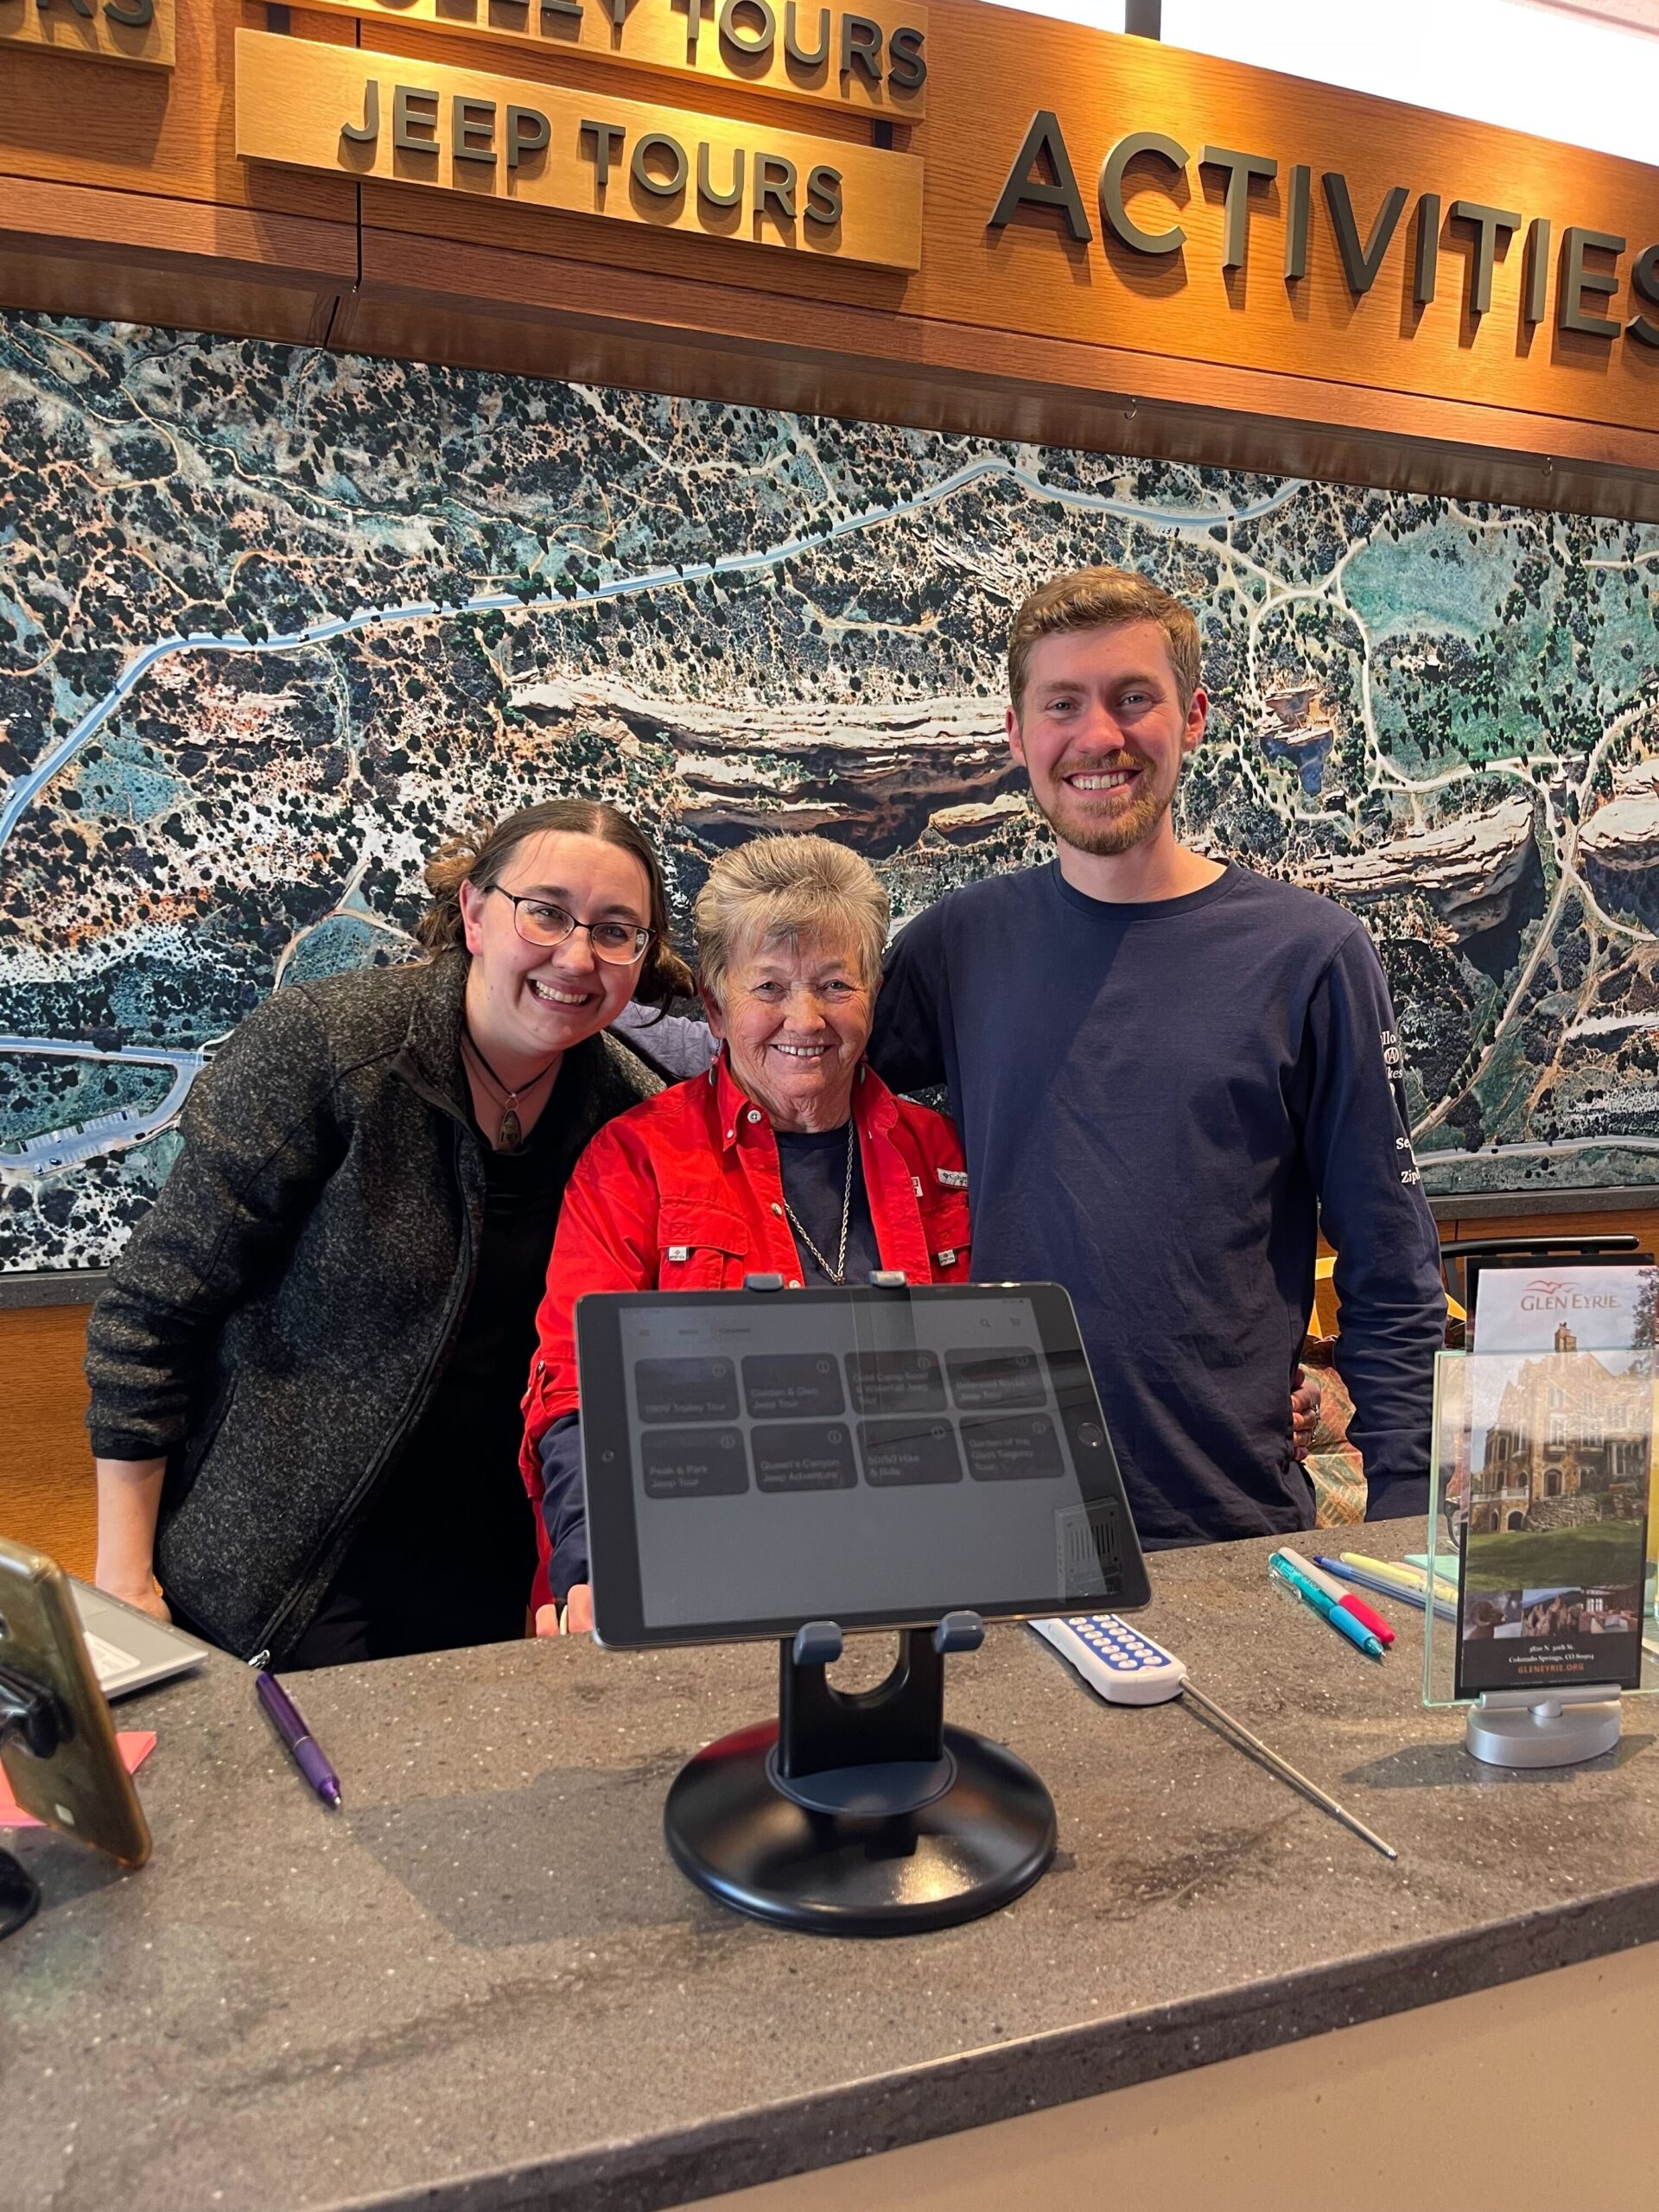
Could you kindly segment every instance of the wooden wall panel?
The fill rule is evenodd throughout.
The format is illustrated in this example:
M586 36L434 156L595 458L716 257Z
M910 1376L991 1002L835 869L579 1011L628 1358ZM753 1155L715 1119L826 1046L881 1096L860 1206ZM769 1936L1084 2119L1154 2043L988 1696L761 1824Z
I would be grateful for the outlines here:
M1406 295L1417 192L1507 203L1520 214L1624 232L1634 254L1659 230L1659 181L1654 170L1446 117L964 0L936 0L929 27L929 115L894 138L927 162L924 266L912 277L399 188L240 163L233 153L230 48L238 24L434 60L486 49L393 17L361 22L336 10L271 10L247 0L179 0L179 65L169 82L29 54L10 55L0 86L0 175L87 191L78 217L90 264L82 278L8 276L5 300L120 315L155 288L117 286L100 272L158 251L110 219L111 193L338 225L344 236L309 303L228 289L219 302L188 271L165 320L447 359L558 373L563 357L602 359L610 379L828 410L1561 507L1651 516L1659 488L1659 349L1526 329L1516 321L1520 238L1497 263L1493 308L1477 328L1461 304L1469 244L1443 246L1437 298L1417 317ZM1221 175L1192 168L1183 207L1185 275L1105 243L1095 188L1101 157L1116 133L1149 127L1274 156L1281 176L1259 191L1247 270L1223 276ZM998 232L986 222L1031 114L1052 106L1065 129L1095 238L1073 246L1052 215L1027 211ZM1348 175L1362 226L1395 181L1414 194L1375 289L1356 303L1342 283L1318 174L1331 166ZM663 99L664 79L597 60L515 49L513 73L632 99ZM1284 176L1296 161L1314 172L1310 275L1288 294L1281 276ZM687 83L675 103L798 127L803 111L758 92ZM811 110L813 130L868 143L868 122L828 107ZM296 243L272 234L256 259L283 286ZM48 255L51 249L13 235L0 208L0 252Z
M106 261L117 255L152 266L178 268L184 260L200 261L209 271L233 277L273 265L292 273L349 280L357 273L353 226L267 211L14 176L6 179L0 209L0 233L12 241L14 251L30 248L54 257L86 257Z
M1659 1255L1659 1207L1627 1210L1592 1209L1582 1212L1442 1218L1436 1223L1442 1246L1465 1238L1510 1237L1540 1238L1632 1233L1641 1238L1640 1249ZM1319 1333L1329 1335L1339 1331L1339 1305L1332 1280L1320 1281L1316 1291L1316 1327ZM1454 1292L1459 1284L1459 1262L1447 1262ZM1320 1239L1320 1258L1330 1258L1331 1248Z
M1414 394L1459 416L1462 438L1540 454L1563 452L1564 423L1659 432L1659 351L1521 326L1522 238L1496 263L1492 310L1476 326L1462 305L1470 245L1461 232L1441 250L1438 297L1418 317L1408 299L1416 192L1476 198L1553 219L1556 245L1569 222L1624 233L1633 251L1659 238L1659 196L1652 170L1521 135L963 0L940 0L929 36L931 113L908 142L927 162L925 262L908 280L772 258L762 270L715 242L634 236L614 239L601 226L376 185L364 188L365 240L383 231L453 242L461 251L429 263L435 291L477 246L822 303L874 309L887 322L889 359L925 353L936 325L1018 355L1028 340L1103 349L1128 366L1117 387L1150 397L1211 372L1316 383L1360 410ZM1223 208L1210 171L1176 212L1189 232L1184 285L1173 264L1105 245L1094 183L1112 137L1135 127L1167 130L1196 151L1210 142L1271 154L1281 162L1281 179L1260 191L1247 270L1231 279L1221 272ZM1023 213L1001 232L987 220L1033 112L1052 105L1065 125L1095 238L1074 246L1053 214ZM1394 182L1411 186L1413 197L1373 291L1356 303L1344 282L1318 176L1327 167L1344 172L1363 226ZM1309 276L1292 291L1281 281L1283 171L1298 160L1315 172ZM412 25L365 23L363 44L416 56L432 48ZM1283 410L1262 386L1262 412Z
M104 67L22 50L7 52L0 73L0 177L16 176L290 213L352 226L356 220L355 188L348 179L301 178L279 170L251 169L234 156L232 131L232 41L238 24L264 28L267 9L249 0L177 0L177 59L172 72ZM289 17L296 32L332 43L353 43L352 21L295 10ZM89 235L96 236L94 209L88 207Z
M563 64L580 55L613 75L620 65L659 74L664 100L677 100L687 86L700 85L716 102L752 89L821 115L842 111L862 122L876 116L904 124L926 112L926 83L896 82L885 67L875 81L863 70L839 73L836 35L843 10L831 10L830 37L819 41L817 10L801 10L800 34L807 51L823 50L825 59L810 70L796 65L785 54L785 7L772 10L777 35L763 57L751 51L765 0L753 0L737 35L752 48L736 64L710 10L693 52L689 54L688 15L658 6L634 7L614 29L610 11L587 6L575 21L550 9L491 5L491 0L316 0L312 12L338 10L361 16L371 33L389 22L415 24L423 35L439 34L465 65L512 73L524 58L544 56ZM858 0L858 14L880 29L881 51L901 28L926 40L929 10L909 0Z
M1545 1216L1520 1214L1459 1217L1440 1223L1442 1243L1457 1238L1509 1236L1522 1237L1579 1235L1635 1234L1642 1240L1642 1249L1659 1252L1659 1205L1628 1210L1596 1209L1592 1193L1585 1193L1588 1205L1584 1212L1563 1211Z
M10 307L55 315L80 316L257 338L293 344L319 344L327 337L340 295L337 290L237 278L218 270L189 272L79 256L59 259L3 251L4 234L0 232L0 298Z
M1639 1249L1659 1256L1659 1206L1627 1210L1594 1210L1543 1217L1522 1215L1461 1217L1439 1224L1442 1244L1464 1238L1562 1236L1634 1234L1641 1240Z
M88 1308L78 1305L0 1309L0 1373L5 1379L6 1415L0 1427L0 1534L45 1551L69 1572L90 1578L96 1555L93 1471L84 1421L87 1395L81 1369Z
M361 181L493 212L517 223L535 207L563 229L574 216L584 229L612 233L621 222L672 247L699 239L813 265L872 264L894 270L913 270L921 259L923 162L916 156L798 129L814 119L796 111L760 124L524 77L457 67L427 58L416 66L368 48L350 49L256 31L240 31L236 36L236 144L252 168L283 163L334 181L343 162ZM741 203L715 217L696 182L663 196L633 189L625 162L601 192L591 156L580 149L588 116L601 117L635 147L654 130L672 135L680 175L708 161L710 188L731 190ZM786 163L794 197L789 222L749 217L765 154ZM498 137L498 117L517 105L537 112L545 149L513 168L514 154ZM463 100L487 121L487 143L463 160L455 145L451 111ZM402 86L421 93L430 120L416 124L416 143L400 144L396 118ZM827 155L833 154L835 210L812 217L823 195L813 181ZM372 108L371 136L342 149L341 123L359 127Z
M1273 374L955 323L897 319L877 302L849 296L905 281L850 269L830 270L848 298L804 297L806 270L792 291L779 283L758 300L735 257L711 241L687 240L683 270L578 256L579 240L562 238L558 260L534 249L544 242L511 221L505 237L484 219L510 217L511 210L465 207L467 238L443 239L418 224L434 196L365 184L360 305L335 342L355 344L378 304L395 301L404 311L407 344L422 335L416 318L429 302L435 320L463 302L468 313L605 330L632 345L632 366L655 373L651 346L663 340L715 342L779 365L782 375L811 361L851 378L892 374L906 379L913 423L929 428L935 391L963 381L1004 396L995 435L1050 436L1019 412L1022 399L1075 404L1080 418L1103 399L1113 405L1115 420L1090 423L1079 442L1135 451L1135 423L1147 405L1185 420L1189 438L1217 444L1257 416L1271 423L1268 442L1234 464L1344 477L1341 437L1381 450L1404 444L1439 448L1450 467L1474 442L1509 468L1509 496L1533 504L1556 505L1573 478L1650 480L1659 461L1659 437L1649 432L1537 417L1525 413L1355 387L1308 372ZM1272 452L1287 424L1317 426L1333 435L1327 467L1314 472ZM850 382L827 411L857 415L863 401ZM668 242L625 234L631 256L656 253ZM1534 457L1542 428L1550 433L1548 457ZM707 256L724 256L712 277ZM1191 456L1229 461L1221 450ZM1360 480L1395 483L1373 472Z
M291 344L321 344L328 334L340 296L338 291L261 281L241 281L218 271L193 273L79 257L60 260L0 251L0 296L10 307L54 315L126 321L192 331L203 330Z
M906 306L929 315L982 321L993 298L1007 329L1083 338L1156 356L1217 361L1384 390L1659 429L1659 353L1640 346L1564 337L1543 325L1529 346L1518 336L1521 239L1496 266L1492 308L1477 332L1461 307L1467 244L1442 251L1438 297L1417 321L1409 308L1409 238L1403 221L1375 289L1356 305L1342 280L1319 182L1325 168L1344 172L1363 230L1392 185L1478 200L1554 220L1556 243L1567 223L1624 234L1636 250L1659 238L1659 199L1653 171L1637 164L1211 58L955 0L934 9L932 108L917 141L928 157L929 260ZM1186 284L1176 287L1172 264L1112 246L1109 267L1093 188L1103 156L1116 136L1138 129L1169 132L1195 151L1208 142L1277 157L1281 175L1261 191L1247 270L1230 281L1221 272L1222 209L1213 173L1175 210L1162 192L1147 191L1145 219L1160 227L1174 213L1189 232ZM1096 237L1089 247L1069 244L1054 216L1023 217L999 236L982 227L1032 112L1046 106L1059 114ZM1291 293L1282 282L1282 182L1295 161L1312 166L1314 205L1308 277ZM1425 55L1425 93L1433 91L1433 57Z
M892 363L921 351L904 335L919 319L1017 350L1024 338L1100 347L1127 369L1086 381L1173 403L1169 387L1201 365L1371 396L1414 393L1465 410L1461 440L1558 454L1570 443L1557 420L1659 431L1659 354L1630 343L1567 338L1547 324L1527 343L1516 314L1522 257L1518 238L1497 264L1492 310L1477 330L1460 304L1467 245L1443 249L1439 296L1417 321L1405 297L1410 212L1373 292L1356 304L1341 282L1316 174L1340 165L1364 220L1391 182L1510 204L1518 213L1587 224L1624 233L1637 248L1659 224L1653 173L1636 165L1198 56L959 0L940 0L929 38L931 116L907 136L927 162L927 255L909 280L767 256L766 266L715 241L617 235L612 226L384 187L365 188L365 228L453 241L461 253L430 263L430 290L455 295L455 265L474 245L749 293L874 309L887 326ZM95 126L68 143L87 73L48 57L11 56L0 96L0 171L292 212L350 223L356 199L347 179L303 180L234 157L227 92L235 23L264 26L264 8L181 0L179 67L169 86L129 72L102 73ZM1231 281L1221 274L1219 178L1207 172L1179 212L1190 233L1184 286L1168 267L1103 245L1093 181L1111 135L1133 126L1172 130L1194 151L1211 139L1309 163L1317 178L1309 277L1293 296L1280 280L1282 179L1260 190L1249 268ZM1053 217L1025 213L1001 233L986 230L991 204L1033 111L1052 105L1067 130L1096 238L1085 248L1062 239ZM536 53L516 63L524 74L648 96L662 79ZM414 24L374 21L359 27L363 43L418 57L454 48ZM289 15L294 35L341 43L360 35L352 18L316 10ZM707 90L730 112L778 113L761 96ZM1286 413L1282 394L1263 385L1260 411ZM852 134L858 119L824 113L822 127ZM1645 467L1647 454L1607 457Z

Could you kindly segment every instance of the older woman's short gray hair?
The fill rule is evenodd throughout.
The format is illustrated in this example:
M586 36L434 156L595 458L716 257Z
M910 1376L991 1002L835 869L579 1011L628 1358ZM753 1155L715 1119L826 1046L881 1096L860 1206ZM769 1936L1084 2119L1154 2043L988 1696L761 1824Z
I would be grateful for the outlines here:
M760 836L715 860L694 905L698 978L718 1004L723 1004L726 981L734 962L748 950L804 937L851 946L864 984L875 988L890 923L889 898L867 860L844 847L815 835L783 834Z

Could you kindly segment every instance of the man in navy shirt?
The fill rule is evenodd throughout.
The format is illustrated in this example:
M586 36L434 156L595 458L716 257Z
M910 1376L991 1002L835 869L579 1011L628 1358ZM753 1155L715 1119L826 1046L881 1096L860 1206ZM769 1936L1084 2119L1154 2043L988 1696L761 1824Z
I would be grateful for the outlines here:
M1312 1488L1293 1454L1288 1395L1310 1310L1319 1229L1336 1248L1343 1371L1356 1407L1351 1434L1366 1463L1369 1518L1426 1511L1433 1365L1445 1322L1436 1234L1412 1159L1393 1012L1381 966L1363 926L1332 901L1182 847L1170 810L1182 766L1205 728L1198 626L1190 610L1142 576L1101 568L1058 578L1027 599L1010 636L1008 740L1058 843L1054 862L958 889L912 921L891 948L869 1057L896 1089L947 1084L967 1155L976 1279L1056 1279L1071 1292L1143 1542L1164 1546L1295 1530L1312 1525Z

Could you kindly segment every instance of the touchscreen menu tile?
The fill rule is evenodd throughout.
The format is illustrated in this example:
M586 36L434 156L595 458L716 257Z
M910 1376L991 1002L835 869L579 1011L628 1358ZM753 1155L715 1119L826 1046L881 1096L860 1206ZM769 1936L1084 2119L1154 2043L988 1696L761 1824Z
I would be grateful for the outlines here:
M901 1351L874 1351L846 1354L848 1380L855 1409L862 1414L926 1414L946 1411L946 1401L938 1354L929 1350L908 1350Z
M1065 1469L1059 1442L1049 1416L1044 1414L963 1419L960 1425L961 1440L969 1474L976 1481L999 1481L1062 1478Z
M756 1420L831 1417L843 1414L845 1406L836 1361L832 1355L817 1353L746 1355L741 1363L744 1394L749 1415Z
M1046 1389L1037 1355L1027 1350L985 1346L945 1351L944 1361L955 1406L964 1410L1042 1407L1046 1402Z
M645 1423L665 1421L734 1421L740 1416L736 1370L732 1358L719 1356L642 1358L634 1363L634 1377L639 1418Z
M754 1424L751 1434L756 1487L764 1493L849 1489L856 1484L851 1433L845 1422Z
M654 1499L725 1497L747 1492L750 1484L743 1437L738 1430L708 1428L647 1431L640 1436L641 1471L645 1494Z
M859 1451L867 1483L875 1488L932 1484L963 1481L962 1464L953 1429L948 1421L865 1420L858 1424Z

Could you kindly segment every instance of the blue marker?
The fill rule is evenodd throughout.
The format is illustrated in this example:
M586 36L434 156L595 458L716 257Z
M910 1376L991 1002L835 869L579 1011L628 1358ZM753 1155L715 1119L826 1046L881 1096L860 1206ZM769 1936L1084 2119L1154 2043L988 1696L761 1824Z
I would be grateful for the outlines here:
M1351 1615L1294 1568L1281 1553L1275 1552L1268 1560L1269 1573L1296 1592L1300 1599L1352 1643L1370 1656L1381 1659L1384 1649L1378 1638Z

